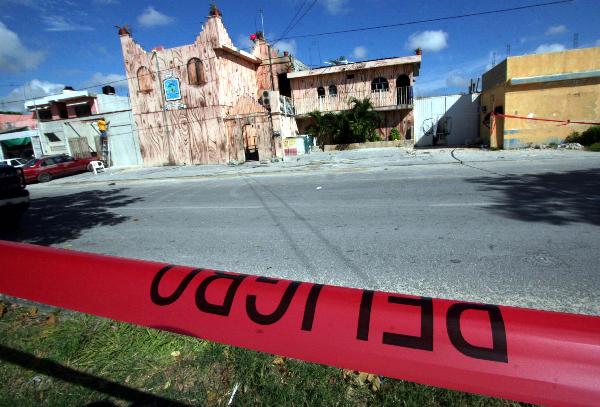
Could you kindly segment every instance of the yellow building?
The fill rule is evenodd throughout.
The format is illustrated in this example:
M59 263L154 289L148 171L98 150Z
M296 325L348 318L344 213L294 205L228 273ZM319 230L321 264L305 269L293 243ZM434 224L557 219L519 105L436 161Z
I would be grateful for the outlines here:
M561 142L574 131L580 132L588 128L590 124L575 124L570 122L600 122L600 47L595 47L558 52L510 57L484 74L482 80L480 123L480 134L482 139L492 147L506 148L506 149ZM493 116L492 113L505 115L518 117Z

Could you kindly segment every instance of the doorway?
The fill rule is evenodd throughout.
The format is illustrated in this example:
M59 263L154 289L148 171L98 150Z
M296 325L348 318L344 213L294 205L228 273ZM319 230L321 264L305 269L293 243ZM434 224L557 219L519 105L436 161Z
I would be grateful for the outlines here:
M412 105L413 99L411 81L409 76L405 74L402 74L397 77L396 82L397 101L397 105Z
M245 161L259 161L258 145L257 134L256 129L253 124L246 124L243 128L243 135L245 155Z

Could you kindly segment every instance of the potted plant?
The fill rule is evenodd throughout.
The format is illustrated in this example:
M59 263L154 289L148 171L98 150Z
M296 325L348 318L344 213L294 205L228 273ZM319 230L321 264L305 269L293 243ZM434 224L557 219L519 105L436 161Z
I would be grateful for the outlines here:
M217 6L215 2L211 3L209 10L209 16L214 17L222 17L222 13L221 12Z
M415 52L416 55L422 55L422 50L419 46L418 48L416 48L414 52Z

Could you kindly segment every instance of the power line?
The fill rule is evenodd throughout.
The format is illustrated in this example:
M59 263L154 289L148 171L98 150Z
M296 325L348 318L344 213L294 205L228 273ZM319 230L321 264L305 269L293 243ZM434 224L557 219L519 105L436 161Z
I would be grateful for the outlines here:
M555 1L515 7L463 14L459 15L440 17L430 19L416 20L406 22L391 24L342 30L285 37L278 38L273 44L284 39L303 38L331 35L388 28L426 23L430 22L443 21L500 13L523 10L561 4L571 3L575 0L560 0ZM86 90L121 82L131 79L138 78L138 76L133 76L118 80L102 83L80 88L79 90ZM311 4L297 20L287 32L291 31L312 8L316 4L317 0L313 0ZM30 98L26 99L19 99L2 102L6 104L11 103L23 102L37 99L35 98ZM171 69L185 66L188 64L182 64L160 70L154 73L173 70ZM53 96L60 95L63 93L55 93L44 96ZM252 47L237 48L243 50L251 50ZM214 59L217 57L211 57L206 59ZM148 75L154 75L151 71Z
M273 45L277 44L281 40L286 38L285 35L295 28L300 21L301 21L317 2L317 0L313 0L313 1L304 12L296 21L296 22L291 25L282 35L282 36L275 41L274 40ZM287 37L290 38L292 37Z
M478 12L450 16L440 17L428 19L416 20L399 23L375 26L364 27L342 30L318 33L307 34L285 37L279 39L305 38L321 36L341 34L355 32L374 30L403 26L420 24L425 23L443 21L479 16L500 13L529 9L561 4L571 3L575 0L558 0L560 1L555 1L522 6Z
M283 34L280 36L283 37L288 33L291 28L290 28L306 4L308 0L304 0L296 11L296 12L283 31L282 30Z

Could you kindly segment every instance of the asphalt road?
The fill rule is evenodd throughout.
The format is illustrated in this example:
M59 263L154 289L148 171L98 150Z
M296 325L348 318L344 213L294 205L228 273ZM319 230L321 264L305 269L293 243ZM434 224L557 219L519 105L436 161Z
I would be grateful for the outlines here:
M46 184L31 187L32 206L19 231L2 237L78 250L294 279L446 298L487 302L600 315L600 155L596 158L570 156L563 159L428 165L353 170L345 168L277 175L248 176L76 186Z

